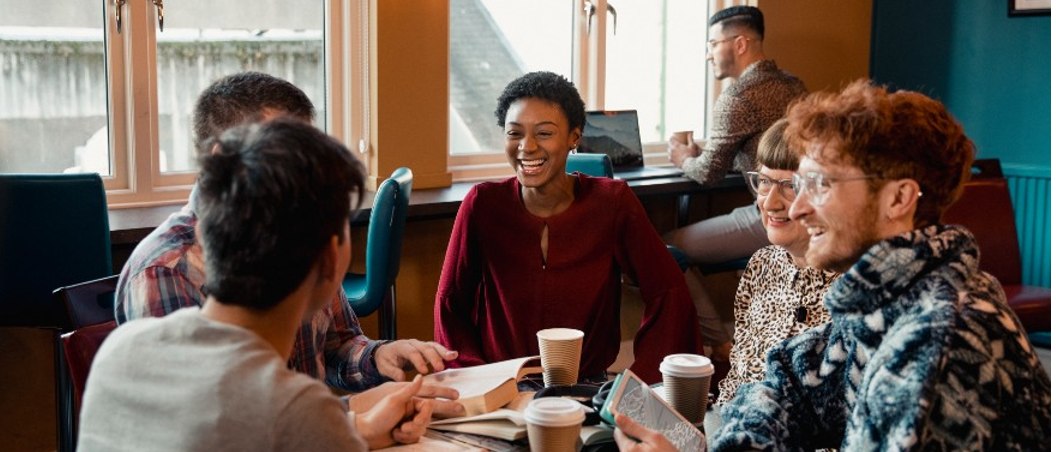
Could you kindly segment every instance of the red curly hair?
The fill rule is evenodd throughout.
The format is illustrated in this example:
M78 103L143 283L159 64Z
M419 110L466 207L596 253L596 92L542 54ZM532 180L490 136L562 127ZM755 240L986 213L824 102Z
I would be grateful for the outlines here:
M941 103L917 92L905 91L888 92L886 87L873 85L868 79L860 79L851 83L839 93L823 92L814 93L789 107L789 125L785 132L786 139L795 151L819 161L827 160L859 167L866 174L876 174L885 179L911 179L917 182L922 192L914 217L915 228L938 223L942 214L960 195L963 183L968 180L976 148L959 124ZM883 181L876 181L870 186L876 190ZM820 155L827 148L838 152Z

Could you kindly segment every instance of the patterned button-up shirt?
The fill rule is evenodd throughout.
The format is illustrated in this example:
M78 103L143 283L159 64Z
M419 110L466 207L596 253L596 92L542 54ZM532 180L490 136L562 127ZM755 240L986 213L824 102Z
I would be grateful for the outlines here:
M806 88L802 81L790 74L779 69L772 60L763 60L749 65L737 80L724 89L715 103L711 129L700 156L685 159L681 167L686 176L706 185L711 185L723 179L729 170L748 171L755 169L756 149L763 132L784 115L787 107L792 101L806 93Z
M179 212L175 213L137 245L121 272L115 296L115 313L118 323L142 317L162 317L182 308L202 306L206 299L202 289L205 283L204 260L201 246L197 243L194 230L197 220L194 207L197 192L192 192L190 202ZM371 359L375 349L384 342L366 338L342 291L340 289L333 299L299 329L288 367L325 381L331 387L349 391L361 391L384 381Z

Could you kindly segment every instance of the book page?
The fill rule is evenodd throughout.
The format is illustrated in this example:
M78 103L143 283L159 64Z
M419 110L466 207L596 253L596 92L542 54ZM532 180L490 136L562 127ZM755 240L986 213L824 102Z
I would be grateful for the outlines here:
M424 376L424 384L429 384L449 387L457 390L462 398L469 398L481 395L499 386L508 380L517 380L521 375L521 368L530 360L538 360L538 356L519 358L488 364L464 368L450 369Z

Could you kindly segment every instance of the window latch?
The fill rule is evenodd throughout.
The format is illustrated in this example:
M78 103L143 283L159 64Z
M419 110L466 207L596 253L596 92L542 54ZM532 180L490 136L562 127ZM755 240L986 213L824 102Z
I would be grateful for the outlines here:
M119 34L122 30L122 10L127 1L128 0L115 0L112 2L115 8L116 27Z
M159 31L164 32L164 9L163 0L151 0L155 6L157 10L158 23L159 27Z
M592 21L596 11L596 7L590 0L586 0L584 6L584 12L587 16L587 34L591 33Z

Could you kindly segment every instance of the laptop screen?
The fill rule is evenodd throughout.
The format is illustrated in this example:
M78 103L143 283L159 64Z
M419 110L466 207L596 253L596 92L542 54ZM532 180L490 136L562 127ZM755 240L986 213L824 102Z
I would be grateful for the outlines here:
M603 153L608 155L616 171L643 167L643 153L637 111L633 110L608 110L604 111L586 111L586 123L577 152L588 153Z

